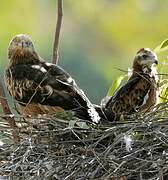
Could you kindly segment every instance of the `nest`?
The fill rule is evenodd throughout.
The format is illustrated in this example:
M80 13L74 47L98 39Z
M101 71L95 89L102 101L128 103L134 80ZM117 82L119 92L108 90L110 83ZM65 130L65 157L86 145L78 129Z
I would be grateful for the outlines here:
M0 179L14 179L18 180L23 179L29 180L33 179L60 180L78 179L79 180L87 179L118 180L116 179L123 180L168 179L168 108L168 103L160 104L151 112L135 114L129 117L125 121L113 122L104 121L97 125L75 118L71 112L64 114L45 117L41 117L27 121L20 117L18 117L17 122L20 126L19 133L22 141L18 144L13 144L10 135L10 129L2 120L0 126L2 134L0 139L5 143L0 145Z

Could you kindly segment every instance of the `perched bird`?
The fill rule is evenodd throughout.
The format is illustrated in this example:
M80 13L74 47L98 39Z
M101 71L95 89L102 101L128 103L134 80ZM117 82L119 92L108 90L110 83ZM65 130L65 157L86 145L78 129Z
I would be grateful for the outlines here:
M144 111L144 112L149 110L155 105L157 100L158 82L158 78L157 74L156 67L155 65L159 63L158 62L156 54L149 49L147 48L141 48L137 53L134 59L132 69L133 69L132 74L126 83L114 93L114 95L106 102L105 107L106 108L116 114L130 114L137 111Z
M27 35L20 34L15 36L11 41L8 50L8 55L9 63L5 73L5 77L7 89L9 93L17 103L18 110L22 115L35 116L41 114L48 114L55 113L60 111L69 110L73 110L78 117L91 119L93 122L98 123L100 118L97 112L92 104L81 89L77 85L70 75L60 67L54 64L49 63L44 61L36 52L31 38Z

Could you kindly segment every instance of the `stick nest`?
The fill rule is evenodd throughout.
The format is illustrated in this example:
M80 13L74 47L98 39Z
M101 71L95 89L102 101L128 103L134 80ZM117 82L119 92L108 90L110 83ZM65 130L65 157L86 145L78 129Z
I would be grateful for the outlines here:
M0 152L0 179L10 178L18 180L22 179L29 180L33 179L60 180L78 179L79 180L87 179L118 180L136 180L141 179L145 180L168 179L168 103L160 104L151 112L147 113L138 113L128 117L125 121L113 122L105 121L98 125L93 124L89 122L81 120L75 118L71 112L64 114L55 115L46 117L40 117L35 119L31 118L27 121L20 117L17 118L17 123L20 127L19 130L19 134L21 138L21 142L17 144L12 143L11 135L11 131L7 124L6 125L2 118L0 124L1 133L0 137L1 141Z

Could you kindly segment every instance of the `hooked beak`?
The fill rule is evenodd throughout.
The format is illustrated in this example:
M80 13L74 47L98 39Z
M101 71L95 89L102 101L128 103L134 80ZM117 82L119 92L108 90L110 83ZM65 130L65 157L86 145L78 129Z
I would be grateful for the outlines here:
M158 64L158 60L156 59L154 59L154 62L157 66Z

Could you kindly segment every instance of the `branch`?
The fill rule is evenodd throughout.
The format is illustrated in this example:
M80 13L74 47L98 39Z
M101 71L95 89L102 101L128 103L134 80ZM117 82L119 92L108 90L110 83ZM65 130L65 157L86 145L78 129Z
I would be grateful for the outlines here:
M62 22L63 11L62 10L62 0L57 0L58 4L57 2L57 20L56 27L55 36L53 50L53 56L52 63L54 64L58 64L58 60L59 56L58 52L59 44L59 39L60 33Z
M12 135L15 142L19 142L20 139L18 133L18 128L15 122L14 116L13 118L12 115L13 115L8 104L7 99L5 95L5 92L3 86L1 78L0 80L0 101L3 111L5 115L10 115L6 117L3 118L8 122L8 123L12 130Z

